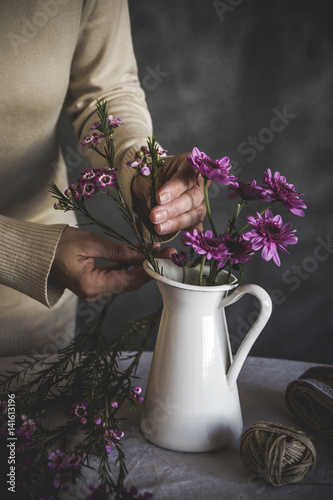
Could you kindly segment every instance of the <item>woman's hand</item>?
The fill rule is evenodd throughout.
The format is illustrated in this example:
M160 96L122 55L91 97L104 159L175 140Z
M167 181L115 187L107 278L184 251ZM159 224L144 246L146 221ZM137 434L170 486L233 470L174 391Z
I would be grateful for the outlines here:
M151 279L144 270L142 264L145 259L141 253L131 250L127 246L73 227L66 227L58 244L53 264L50 273L49 280L69 289L84 301L91 302L101 298L135 290ZM176 249L170 248L165 248L156 256L168 259ZM94 260L98 258L110 261L104 265L97 265ZM159 248L157 244L154 248L156 253ZM131 269L125 269L130 265Z
M188 164L187 157L190 153L185 153L174 157L167 158L163 167L159 168L159 188L156 193L156 199L157 205L150 211L150 219L154 226L156 233L160 235L164 235L184 229L191 231L196 228L202 232L202 222L206 213L206 209L204 200L203 179L199 175L199 187L196 180L196 171ZM138 176L133 179L132 191L136 199L142 207L142 213L146 213L146 204L150 197L149 189L150 185L143 176Z

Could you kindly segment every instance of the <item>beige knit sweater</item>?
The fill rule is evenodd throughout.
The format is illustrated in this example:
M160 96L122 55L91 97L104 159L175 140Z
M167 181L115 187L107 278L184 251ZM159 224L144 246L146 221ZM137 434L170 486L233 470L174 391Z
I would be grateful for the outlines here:
M151 121L142 90L138 81L136 63L132 47L127 0L7 0L1 4L0 27L1 64L0 125L0 355L54 352L73 336L76 299L68 290L64 291L47 280L60 236L66 224L75 225L75 219L71 212L65 214L53 209L53 201L48 190L48 185L52 180L63 190L68 184L66 170L56 139L56 124L66 96L68 110L78 137L88 133L90 124L95 121L95 98L108 99L110 112L126 124L115 133L116 162L121 187L129 200L131 170L122 167L151 134ZM96 155L91 157L94 167L98 166Z

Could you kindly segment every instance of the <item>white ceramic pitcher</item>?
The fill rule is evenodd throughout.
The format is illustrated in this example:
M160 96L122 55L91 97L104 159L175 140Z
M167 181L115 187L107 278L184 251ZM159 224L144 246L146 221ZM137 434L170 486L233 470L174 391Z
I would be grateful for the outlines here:
M141 415L141 430L145 437L154 444L176 451L195 452L203 452L222 448L232 443L242 432L243 424L236 380L250 349L270 317L272 305L269 295L259 286L250 284L236 287L236 278L232 277L232 284L207 287L198 286L198 268L190 269L186 267L186 283L182 284L182 269L174 265L170 260L158 259L159 265L163 267L163 276L154 272L148 262L144 262L145 271L157 281L163 300L163 310ZM247 292L253 295L260 301L260 311L256 321L247 334L233 360L226 321L224 308L236 302ZM230 296L226 294L236 288Z

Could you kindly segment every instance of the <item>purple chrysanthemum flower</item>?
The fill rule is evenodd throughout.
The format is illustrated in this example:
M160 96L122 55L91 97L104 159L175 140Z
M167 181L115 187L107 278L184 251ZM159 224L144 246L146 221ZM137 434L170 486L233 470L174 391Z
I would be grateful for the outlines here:
M294 234L296 230L291 230L292 224L290 223L283 224L282 218L279 214L274 217L271 211L267 210L262 217L258 212L256 218L250 215L247 219L249 224L253 229L253 230L244 234L243 238L251 243L253 250L258 250L262 249L261 256L266 261L272 260L280 267L280 259L278 253L278 249L285 253L290 253L286 250L285 245L296 244L298 239Z
M188 261L188 256L186 252L184 251L180 251L180 252L171 254L171 261L176 265L179 267L185 267Z
M225 185L229 185L231 184L238 185L236 177L229 173L231 166L230 161L228 157L224 157L216 160L213 160L204 153L195 147L192 152L192 154L187 157L189 163L197 172L197 184L199 174L201 174L204 178L216 181L220 184Z
M208 230L204 233L200 233L197 229L194 229L193 233L187 232L183 235L183 240L184 244L192 246L193 250L200 255L206 254L208 261L212 258L219 260L222 260L222 254L226 253L225 247L220 251L220 246L221 244L219 238L214 237L212 230Z
M142 389L141 387L137 385L138 386L136 386L132 389L134 393L138 395L142 393Z
M73 403L72 406L73 410L71 410L71 414L78 418L79 420L82 424L86 424L87 422L88 410L87 412L88 407L87 403L84 402L80 404L76 403Z
M228 199L234 199L238 197L246 201L259 200L268 201L266 194L262 187L257 185L255 179L245 184L242 179L238 179L238 186L234 184L229 185L228 191L229 189Z
M266 193L266 200L273 201L281 201L286 208L290 209L290 211L296 215L301 216L305 216L304 211L307 207L303 200L298 197L305 194L303 193L297 193L295 189L294 185L287 183L286 178L276 171L272 176L272 171L268 168L263 181L269 188L264 187L262 188Z
M219 237L221 244L220 249L221 251L224 245L226 252L224 256L221 252L222 260L223 264L218 267L223 267L227 261L231 261L232 264L244 263L252 260L250 256L253 252L252 246L250 242L245 240L242 233L239 234L236 239L232 239L229 234L225 233Z

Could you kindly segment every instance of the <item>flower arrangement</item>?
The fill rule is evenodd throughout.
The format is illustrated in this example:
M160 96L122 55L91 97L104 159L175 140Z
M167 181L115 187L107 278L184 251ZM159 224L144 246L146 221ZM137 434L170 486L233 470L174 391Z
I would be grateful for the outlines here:
M89 458L92 453L99 458L100 485L92 488L88 499L107 498L107 492L116 492L116 498L151 498L150 493L138 494L134 486L128 491L122 487L127 472L121 442L123 436L118 411L126 403L134 410L143 399L141 387L132 382L140 357L159 321L161 311L131 323L119 338L110 343L103 337L102 326L109 303L107 303L97 321L73 340L70 346L60 351L56 361L31 357L18 365L18 371L0 376L0 395L9 392L12 383L19 382L24 385L17 390L17 408L16 423L22 472L21 492L31 488L31 498L46 498L37 494L41 472L44 477L44 491L53 492L48 498L58 498L62 491L80 479L83 467L89 466ZM268 168L261 186L254 180L246 183L230 173L231 166L228 156L214 161L195 147L187 160L197 173L197 182L203 177L205 198L210 228L205 231L184 232L183 241L190 249L190 256L183 250L172 255L172 262L182 268L185 283L187 266L200 266L199 286L214 286L218 274L224 270L227 284L233 271L239 272L239 282L244 274L244 264L250 261L255 252L261 251L262 259L280 264L279 252L288 253L286 246L297 242L294 229L271 211L273 204L280 202L295 215L303 216L306 206L293 186L278 172L273 173ZM91 134L86 135L81 143L82 147L92 149L105 160L105 168L88 169L81 173L76 184L72 184L62 193L54 183L49 186L55 200L54 209L66 211L75 211L88 223L100 227L106 235L124 243L130 248L143 254L157 273L163 273L154 257L155 234L152 230L149 241L145 241L141 226L136 224L134 216L121 191L114 162L114 135L123 122L108 113L107 103L97 101L98 121L91 125ZM127 162L126 167L133 169L150 183L150 199L147 204L148 211L156 204L155 198L159 177L159 169L164 163L165 150L160 149L153 136L135 155L132 161ZM98 194L108 196L115 204L132 231L134 242L130 240L93 215L87 208L87 200ZM228 187L228 200L240 198L223 234L217 232L211 212L208 187L211 181ZM52 430L43 426L43 417L46 407L58 402L67 408L65 422ZM133 361L122 371L118 365L119 356L128 346L128 340L139 333L144 336L135 353L127 357ZM253 201L267 203L263 210L247 217L247 221L240 229L235 225L244 206ZM75 429L83 433L80 443L66 450L62 445ZM3 402L0 426L3 438L8 436L5 419L7 408ZM208 275L204 274L207 262L209 266ZM115 453L114 466L109 462Z
M188 162L197 172L197 182L200 174L204 180L204 189L207 212L211 228L205 232L186 232L183 236L184 243L191 247L191 251L199 256L193 263L202 265L198 285L214 285L218 273L227 269L226 282L228 284L232 270L240 272L238 282L242 279L244 272L244 264L250 261L254 253L260 250L262 258L266 261L272 260L280 267L280 259L278 251L288 253L286 246L296 244L298 239L295 235L296 230L292 228L291 222L284 224L280 215L274 216L270 209L274 203L280 202L294 214L300 216L304 216L305 204L293 185L288 183L285 177L278 172L272 173L268 167L261 186L255 180L245 183L242 179L238 179L230 173L231 166L228 156L214 161L204 153L195 148L188 157ZM228 198L232 200L237 198L241 200L236 207L224 233L218 235L213 219L210 204L208 186L209 180L228 187ZM240 228L236 228L236 222L245 205L254 201L259 201L268 203L262 211L247 217L247 223ZM188 258L183 253L173 255L172 260L177 266L184 266ZM210 268L207 277L202 276L205 262L209 260ZM252 230L244 232L249 225ZM183 273L183 282L186 274Z
M295 215L304 216L305 204L293 185L288 183L285 177L278 172L272 173L269 167L260 186L254 179L246 183L230 173L231 165L227 156L214 160L196 147L188 157L188 163L197 171L197 183L200 175L204 181L204 190L207 212L211 228L203 232L184 232L183 243L191 248L192 263L183 251L173 255L172 260L174 264L183 268L183 282L186 278L185 267L200 265L201 269L198 283L201 287L215 285L217 276L222 270L227 270L226 280L228 284L232 271L239 272L238 282L242 279L244 272L244 264L250 261L254 253L260 250L262 258L266 261L272 260L279 266L280 262L279 252L288 253L286 246L296 244L298 240L290 223L283 224L281 215L274 216L270 209L274 203L280 202ZM103 229L106 234L122 241L146 257L156 272L163 273L154 257L152 250L155 237L153 230L147 246L141 230L135 223L134 217L122 194L117 178L114 162L113 134L115 129L122 125L121 120L107 114L106 103L97 102L97 109L100 121L92 124L91 129L98 131L84 137L81 145L92 149L106 160L107 165L105 169L94 170L89 169L82 173L76 185L70 185L63 195L53 183L50 190L57 199L55 208L63 210L74 210L89 222L97 225ZM158 168L164 165L163 156L167 151L159 149L154 137L135 154L133 160L126 163L126 167L133 169L150 183L150 199L147 203L148 211L156 204L155 195L158 183ZM137 246L90 214L84 201L97 193L106 194L116 202L136 239ZM224 233L218 234L213 219L210 205L208 184L209 180L228 187L228 200L240 198ZM267 202L263 210L247 217L247 223L240 228L236 228L236 222L245 205L254 201ZM203 275L204 266L208 261L210 269L207 276ZM102 139L106 142L102 152L98 147ZM244 232L248 226L252 230ZM194 254L198 255L193 261Z

